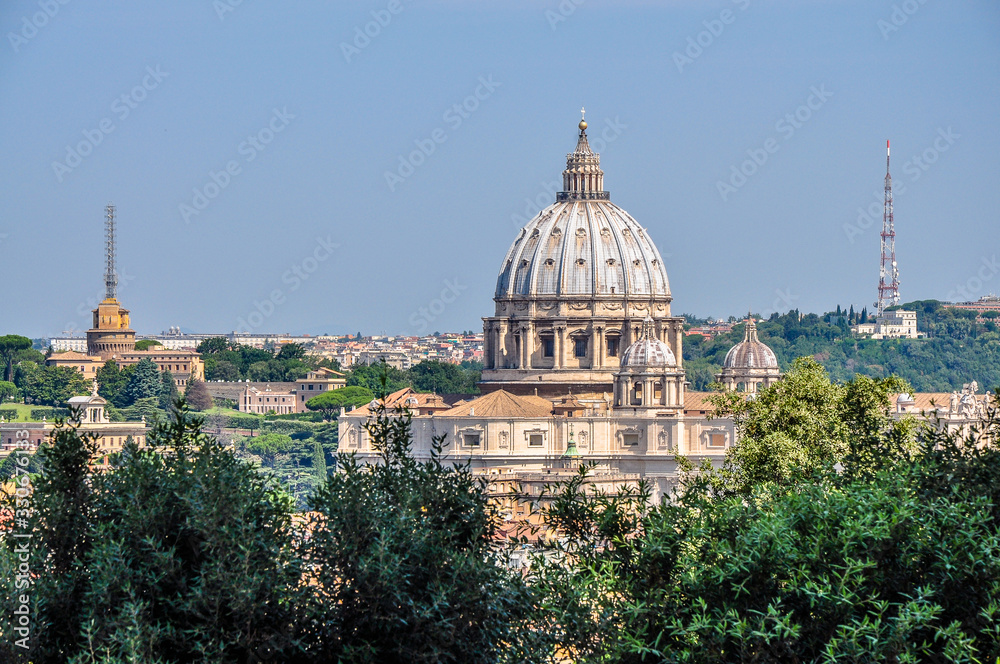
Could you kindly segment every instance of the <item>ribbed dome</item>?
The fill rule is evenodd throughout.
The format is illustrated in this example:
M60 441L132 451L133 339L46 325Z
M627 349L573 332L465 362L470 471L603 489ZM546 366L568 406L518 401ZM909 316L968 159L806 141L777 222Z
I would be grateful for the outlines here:
M665 343L655 338L653 331L653 319L648 317L644 321L642 335L640 339L629 346L622 355L620 366L624 368L663 368L676 366L676 359L670 347Z
M508 251L500 270L495 294L497 298L528 296L609 296L670 297L669 284L661 256L643 228L624 210L610 202L608 192L603 190L603 173L600 169L599 156L590 149L585 130L586 124L582 122L576 150L567 155L567 167L563 174L564 191L558 193L556 202L543 210L524 227Z
M575 201L556 203L546 208L527 224L508 251L498 278L496 297L543 295L604 295L669 296L670 292L666 271L659 253L642 228L627 212L607 201Z
M743 341L733 346L727 354L723 364L723 368L740 369L766 369L770 368L777 369L779 365L774 352L765 344L758 340L755 322L751 318L747 323L745 331L745 337Z

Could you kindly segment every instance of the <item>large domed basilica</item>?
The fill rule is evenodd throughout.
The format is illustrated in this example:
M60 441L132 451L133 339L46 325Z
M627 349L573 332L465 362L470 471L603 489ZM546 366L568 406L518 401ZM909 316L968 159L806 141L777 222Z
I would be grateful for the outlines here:
M589 146L585 120L580 122L575 150L568 155L561 193L520 231L501 263L494 299L495 315L484 318L484 367L480 396L458 402L406 388L384 398L386 409L407 408L412 413L413 453L422 458L431 457L435 438L444 435L446 457L494 477L491 487L543 485L587 462L595 465L595 480L611 491L645 477L658 498L676 482L679 456L720 463L736 436L732 419L712 417L707 393L688 393L683 362L683 318L671 316L671 293L664 261L647 231L627 212L613 203L604 187L599 157ZM736 387L757 386L777 378L777 366L757 366L775 357L753 332L725 369L725 379ZM377 403L344 414L340 419L340 448L371 462L378 461L365 426ZM525 513L514 497L509 511L512 518Z
M486 393L500 388L515 394L549 397L575 392L610 392L624 350L640 337L644 318L653 319L652 336L669 346L681 370L683 319L670 316L671 296L667 274L661 255L645 229L622 208L612 203L604 185L599 156L589 146L585 121L581 120L576 148L567 157L562 190L551 205L540 212L520 231L503 260L497 281L494 316L484 319L484 369L481 387Z

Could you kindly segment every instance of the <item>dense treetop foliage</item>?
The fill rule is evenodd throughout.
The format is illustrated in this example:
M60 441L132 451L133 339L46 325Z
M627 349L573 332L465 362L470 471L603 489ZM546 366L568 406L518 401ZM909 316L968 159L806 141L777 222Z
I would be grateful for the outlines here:
M73 663L227 661L274 662L748 662L995 662L1000 655L1000 414L994 406L966 440L942 430L897 424L888 415L888 392L898 384L861 377L846 385L833 384L815 361L800 360L788 375L785 389L769 388L736 415L741 432L761 453L730 452L723 469L690 467L672 499L653 506L644 483L607 495L587 489L588 468L539 499L546 526L516 547L535 546L528 570L508 569L508 549L483 484L466 466L453 466L441 455L440 439L430 460L413 459L409 415L379 411L367 428L381 463L363 467L351 455L339 455L337 472L328 474L313 442L314 485L306 514L297 517L290 493L205 432L205 425L179 402L142 449L130 443L105 471L91 470L96 444L72 426L62 426L18 477L30 478L32 492L5 498L6 526L31 531L30 652L16 650L10 621L0 622L0 660ZM15 615L18 539L0 539L0 584L5 588L3 614ZM297 433L268 432L246 443L262 455L290 454ZM795 463L785 467L764 443L778 432ZM26 521L11 521L14 510L29 510ZM306 423L284 422L289 431Z

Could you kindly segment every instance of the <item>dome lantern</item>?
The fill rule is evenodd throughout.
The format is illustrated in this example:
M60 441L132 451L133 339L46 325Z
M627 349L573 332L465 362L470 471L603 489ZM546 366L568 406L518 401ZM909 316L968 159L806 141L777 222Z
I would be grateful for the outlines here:
M600 156L592 151L586 134L587 123L584 118L580 120L578 140L575 150L567 155L567 164L563 174L563 191L557 194L557 202L583 200L610 200L610 193L603 190L603 172L600 167ZM581 108L581 115L585 114L585 110Z

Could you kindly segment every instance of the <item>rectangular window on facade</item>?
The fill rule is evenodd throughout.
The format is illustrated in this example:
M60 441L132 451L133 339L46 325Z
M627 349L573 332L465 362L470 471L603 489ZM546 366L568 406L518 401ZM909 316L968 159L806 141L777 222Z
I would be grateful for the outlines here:
M587 353L587 339L576 339L575 342L575 356L579 358L586 357Z
M629 447L634 446L638 446L639 442L639 433L624 433L622 437L623 446Z
M480 447L480 433L467 433L463 435L463 442L466 447Z
M609 337L607 340L607 357L618 357L619 341L620 341L618 337Z
M709 435L708 442L708 446L711 448L725 448L726 444L726 435L723 433L714 433Z
M554 337L541 337L542 355L543 357L550 358L554 356Z
M544 438L542 434L530 434L528 444L532 447L542 447L544 443Z

